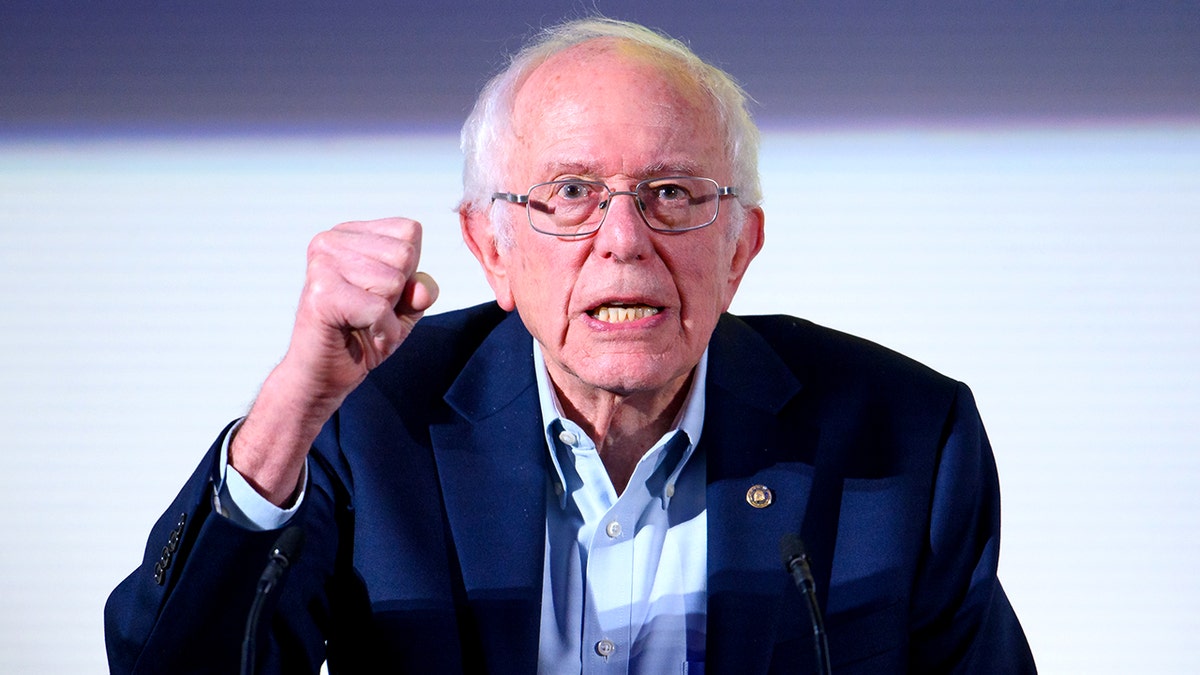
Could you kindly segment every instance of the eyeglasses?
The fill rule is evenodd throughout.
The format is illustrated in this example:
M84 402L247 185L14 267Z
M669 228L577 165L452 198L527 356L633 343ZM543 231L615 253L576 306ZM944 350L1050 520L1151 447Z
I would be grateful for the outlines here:
M613 197L623 195L634 197L641 217L652 230L671 233L701 229L716 221L721 196L737 196L736 187L720 187L715 180L699 177L674 176L642 180L631 191L614 191L602 182L572 179L554 181L533 185L524 196L506 192L493 193L492 199L525 205L530 226L537 232L558 237L584 237L597 232L604 221Z

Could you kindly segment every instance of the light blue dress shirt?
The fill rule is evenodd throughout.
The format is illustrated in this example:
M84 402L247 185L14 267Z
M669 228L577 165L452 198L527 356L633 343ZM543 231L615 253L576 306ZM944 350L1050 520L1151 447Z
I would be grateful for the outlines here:
M702 458L693 458L704 416L707 350L697 365L687 399L673 427L641 458L624 492L618 496L593 443L576 423L562 416L561 407L550 383L539 344L532 342L538 390L548 449L555 473L548 481L545 558L539 656L540 673L702 673L705 647L707 563L706 471ZM260 495L228 462L228 445L237 427L226 438L221 456L220 483L213 488L216 512L251 529L274 529L286 525L305 497L302 491L290 509L280 509Z
M706 471L702 458L693 458L704 416L707 351L696 368L690 392L672 429L642 455L624 492L618 496L592 440L574 422L565 418L549 381L540 347L533 343L541 410L554 472L547 501L547 541L544 574L539 663L540 673L702 673L705 647L707 565Z

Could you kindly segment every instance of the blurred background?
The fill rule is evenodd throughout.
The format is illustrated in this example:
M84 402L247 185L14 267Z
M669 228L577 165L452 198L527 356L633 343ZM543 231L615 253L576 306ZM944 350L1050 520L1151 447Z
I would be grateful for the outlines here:
M1001 576L1044 673L1192 673L1200 664L1200 276L1200 2L632 2L405 2L107 3L8 0L0 6L0 418L4 430L0 499L0 670L17 673L105 672L102 609L107 593L139 563L149 529L225 423L242 414L286 346L310 236L341 221L405 214L426 224L424 267L441 282L443 311L488 300L491 294L458 235L455 205L461 168L456 133L479 88L536 27L596 12L661 28L733 74L754 98L760 124L768 242L734 302L737 313L792 313L884 343L972 385L996 450L1004 499Z

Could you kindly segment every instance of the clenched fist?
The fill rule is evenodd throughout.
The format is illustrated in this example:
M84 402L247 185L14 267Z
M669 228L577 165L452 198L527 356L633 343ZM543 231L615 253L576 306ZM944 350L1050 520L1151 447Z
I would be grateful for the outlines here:
M377 220L344 223L316 236L309 245L306 278L288 351L264 384L255 403L230 447L230 463L265 497L278 505L286 504L295 494L307 451L322 426L352 390L401 345L421 316L435 301L439 290L431 277L417 271L421 246L421 225L415 221L398 217Z

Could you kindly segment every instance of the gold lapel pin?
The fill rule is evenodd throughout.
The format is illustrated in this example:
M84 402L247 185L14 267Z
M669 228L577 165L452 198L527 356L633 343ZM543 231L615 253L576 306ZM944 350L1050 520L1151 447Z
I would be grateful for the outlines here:
M765 508L771 505L773 501L773 494L770 488L764 485L757 484L750 487L746 494L746 499L748 504L757 509Z

